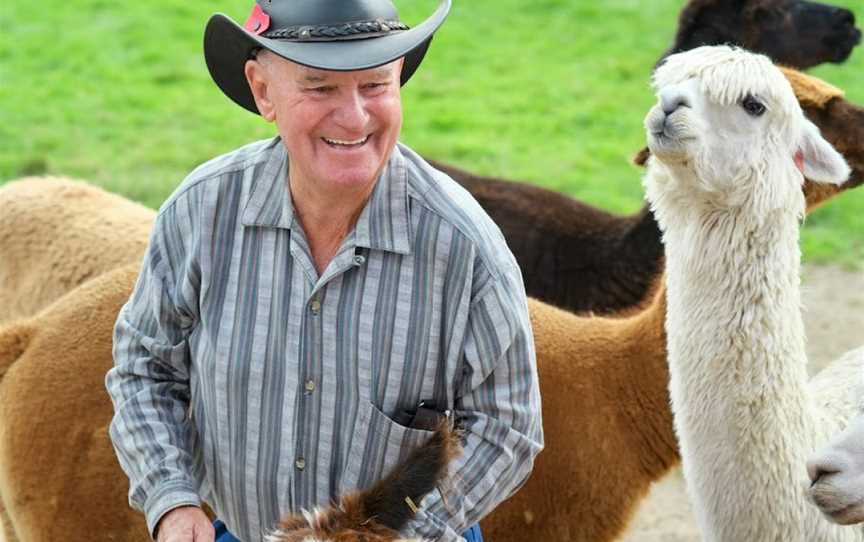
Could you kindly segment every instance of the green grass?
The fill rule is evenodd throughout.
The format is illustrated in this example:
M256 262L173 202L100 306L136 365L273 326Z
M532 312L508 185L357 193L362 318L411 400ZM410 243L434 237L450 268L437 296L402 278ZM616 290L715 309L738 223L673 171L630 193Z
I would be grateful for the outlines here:
M671 42L682 0L455 0L452 14L434 41L424 64L403 92L405 123L402 140L422 153L481 173L534 182L615 212L632 212L642 204L640 173L628 160L645 143L641 120L654 100L647 81L652 64ZM201 51L203 26L215 6L242 22L252 5L252 0L115 2L95 0L29 2L14 0L0 8L0 181L35 173L63 174L87 179L156 208L194 166L220 153L274 133L273 127L229 102L209 79ZM808 261L864 263L864 190L844 195L807 219L803 251ZM860 48L844 66L823 66L812 72L845 89L850 100L864 105L864 54ZM433 9L435 0L396 1L408 22L416 22ZM833 2L857 9L861 18L860 0Z

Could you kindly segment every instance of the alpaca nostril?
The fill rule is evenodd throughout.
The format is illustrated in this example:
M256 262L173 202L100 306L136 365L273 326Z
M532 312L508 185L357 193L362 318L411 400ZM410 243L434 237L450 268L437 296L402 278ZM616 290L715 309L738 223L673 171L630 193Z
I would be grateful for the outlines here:
M807 466L808 476L811 481L811 487L815 486L823 477L840 472L840 469L835 465L830 462L808 462Z
M688 100L683 96L678 96L669 100L664 99L662 104L662 108L667 117L673 113L678 109L682 107L690 107Z

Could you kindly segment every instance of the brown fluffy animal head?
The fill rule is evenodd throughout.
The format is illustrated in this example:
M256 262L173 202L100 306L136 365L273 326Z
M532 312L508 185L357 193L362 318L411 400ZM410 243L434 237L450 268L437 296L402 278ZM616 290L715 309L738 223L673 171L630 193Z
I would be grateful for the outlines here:
M800 0L691 0L680 14L678 30L674 44L662 57L704 45L732 44L766 55L778 63L803 69L827 62L839 63L845 61L861 40L861 31L855 27L854 13L846 9L824 4Z
M826 82L793 69L781 67L808 119L818 126L823 137L842 154L852 170L849 179L841 185L824 185L805 180L803 187L808 212L846 190L856 188L864 184L864 109L847 101L842 90ZM649 149L645 147L632 159L636 165L645 166L650 155Z
M410 542L400 537L399 532L416 513L416 507L424 497L443 481L448 472L448 465L460 453L461 447L458 432L450 428L449 421L445 420L438 427L427 443L413 451L408 457L383 479L367 490L342 497L338 505L284 518L277 529L266 537L267 542Z

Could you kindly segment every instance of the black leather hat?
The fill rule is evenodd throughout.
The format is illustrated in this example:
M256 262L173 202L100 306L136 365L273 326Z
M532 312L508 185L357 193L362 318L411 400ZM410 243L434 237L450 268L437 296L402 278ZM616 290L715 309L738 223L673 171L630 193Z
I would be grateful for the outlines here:
M391 0L258 0L244 26L239 25L223 14L215 14L209 19L204 36L204 50L207 66L214 81L227 96L250 112L259 113L244 74L244 65L257 49L264 48L296 63L319 69L342 71L362 70L386 64L401 57L405 57L401 78L402 85L411 77L423 58L435 31L443 22L450 8L451 0L441 0L435 12L422 23L411 29L399 20L397 11Z

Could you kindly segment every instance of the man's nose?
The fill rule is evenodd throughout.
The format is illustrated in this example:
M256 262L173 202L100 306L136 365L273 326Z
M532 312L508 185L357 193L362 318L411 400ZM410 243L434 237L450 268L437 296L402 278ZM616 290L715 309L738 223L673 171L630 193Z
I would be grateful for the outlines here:
M369 119L369 114L366 108L366 102L363 96L357 91L346 92L340 99L340 102L335 112L335 120L342 128L359 130L365 127Z
M670 88L665 88L661 90L659 98L661 107L666 116L670 115L681 107L691 107L690 101L684 92L679 88L674 87Z

